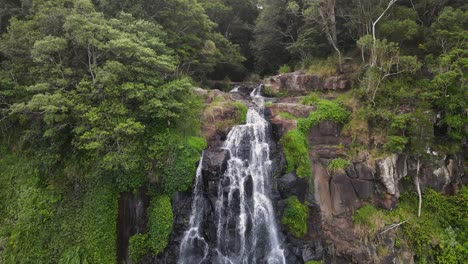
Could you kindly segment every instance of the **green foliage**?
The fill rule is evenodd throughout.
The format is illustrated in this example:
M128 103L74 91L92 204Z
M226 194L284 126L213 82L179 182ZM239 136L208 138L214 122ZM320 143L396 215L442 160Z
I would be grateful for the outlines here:
M355 211L352 217L353 223L363 225L370 226L374 223L371 222L371 216L377 213L377 209L371 205L364 205Z
M300 238L304 236L307 232L307 222L309 215L309 208L305 205L304 205L298 200L296 196L290 196L285 200L286 204L281 220L281 223L286 226L289 232L296 237Z
M319 76L319 77L324 78L337 74L337 65L333 63L332 58L331 56L330 58L329 58L325 60L315 60L308 62L304 65L302 66L306 71L307 69L307 73Z
M173 130L169 130L164 133L159 133L152 137L147 143L150 144L148 156L153 162L148 166L153 166L151 170L154 174L150 180L160 183L161 190L170 197L175 192L188 190L192 186L196 168L196 164L200 158L200 152L207 147L205 138L191 137L187 138Z
M286 112L281 112L277 114L279 115L279 116L285 119L295 120L298 118L296 117L290 113Z
M0 176L0 240L5 242L5 246L0 256L0 262L13 263L116 263L116 250L115 246L117 221L117 194L111 182L98 179L92 175L86 175L86 181L65 180L66 184L60 184L66 177L67 172L72 165L72 161L62 161L66 164L64 172L55 177L61 181L44 184L39 178L38 156L27 157L10 154L6 154L0 160L1 171ZM82 172L87 168L81 167ZM60 190L55 186L61 186Z
M350 114L345 108L338 103L333 101L325 100L320 100L317 104L317 110L310 113L308 117L303 119L298 119L298 129L303 133L307 133L309 129L313 126L317 125L320 121L332 121L337 122L342 124L348 121Z
M283 152L285 156L287 163L287 173L295 170L297 175L302 178L312 176L311 168L307 146L306 140L303 134L296 130L291 130L284 135L281 139L281 143L283 147Z
M245 124L246 122L247 114L248 110L247 106L245 106L242 102L236 101L235 103L234 101L234 106L237 112L237 114L239 118L239 124Z
M152 199L150 206L148 210L148 217L149 221L148 225L149 229L148 233L149 237L149 247L154 255L161 253L166 247L169 241L169 238L172 231L173 223L173 214L172 209L171 202L169 197L165 195L161 196L158 196Z
M451 196L444 196L437 192L430 189L426 190L423 196L423 204L421 217L417 217L417 207L418 201L417 196L409 193L403 194L399 204L395 211L387 214L390 217L395 218L400 221L409 219L402 227L404 238L411 246L415 251L419 259L424 260L428 258L436 259L438 263L454 263L463 262L467 253L468 237L468 226L467 213L465 209L468 201L468 188L464 187L455 195Z
M329 171L336 172L344 172L345 168L352 164L352 162L348 160L340 158L336 158L331 160L330 160L329 164L328 162L327 168Z
M136 234L132 236L131 235L129 242L129 246L128 251L129 257L133 264L134 263L140 263L140 261L143 257L149 253L149 249L148 236L147 234Z
M278 71L279 74L285 74L291 72L291 69L289 65L285 64L281 66L280 67Z
M301 99L300 103L304 105L306 105L310 106L315 105L320 101L320 97L319 97L318 93L314 92L311 92L306 96L302 98Z
M305 264L323 264L323 261L311 260L307 261L306 260Z
M408 143L408 138L399 136L389 136L388 138L388 142L384 144L384 149L388 151L398 153L402 152L405 148L407 143Z

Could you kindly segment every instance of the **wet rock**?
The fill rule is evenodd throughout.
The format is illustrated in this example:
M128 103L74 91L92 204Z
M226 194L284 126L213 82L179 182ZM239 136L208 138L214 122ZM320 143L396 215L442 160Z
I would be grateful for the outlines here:
M307 194L308 192L308 185L307 181L296 176L297 175L293 172L285 175L278 179L277 183L278 189L282 198L285 199L290 196L295 195L296 195L301 202L304 202Z

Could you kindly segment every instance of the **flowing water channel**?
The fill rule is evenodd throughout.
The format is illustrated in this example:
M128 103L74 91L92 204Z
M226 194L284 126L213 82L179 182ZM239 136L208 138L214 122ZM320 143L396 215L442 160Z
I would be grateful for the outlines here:
M196 181L194 189L191 215L188 229L185 233L180 247L179 264L207 263L234 264L240 263L245 264L263 263L276 264L284 264L285 260L277 225L275 212L271 200L271 180L272 176L270 154L270 148L267 134L269 123L265 118L264 99L260 94L261 85L251 93L251 97L256 106L250 107L247 113L247 121L245 125L235 126L228 135L223 148L227 150L230 154L225 173L220 177L218 185L218 196L215 206L216 242L212 248L210 248L201 231L204 207L202 175L202 161L197 170Z

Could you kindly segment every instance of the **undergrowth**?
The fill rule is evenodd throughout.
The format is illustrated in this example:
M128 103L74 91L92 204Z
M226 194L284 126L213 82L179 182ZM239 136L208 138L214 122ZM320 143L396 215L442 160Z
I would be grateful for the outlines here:
M282 224L286 226L289 231L296 237L300 238L304 236L307 232L307 221L309 212L309 208L301 203L296 196L290 196L285 200L286 204L281 221Z

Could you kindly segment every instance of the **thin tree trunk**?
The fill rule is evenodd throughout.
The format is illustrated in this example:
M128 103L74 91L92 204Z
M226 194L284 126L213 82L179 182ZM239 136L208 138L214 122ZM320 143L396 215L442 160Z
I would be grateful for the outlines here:
M417 164L417 171L415 179L415 184L418 195L419 200L418 205L418 217L422 216L421 215L422 201L422 197L419 180L420 162L419 158L418 157Z
M375 66L377 61L376 54L376 33L375 28L377 24L385 14L396 1L399 1L397 0L390 0L390 1L387 7L376 20L372 24L372 31L373 43L373 47L371 53L371 58L372 58L371 62L371 66Z

